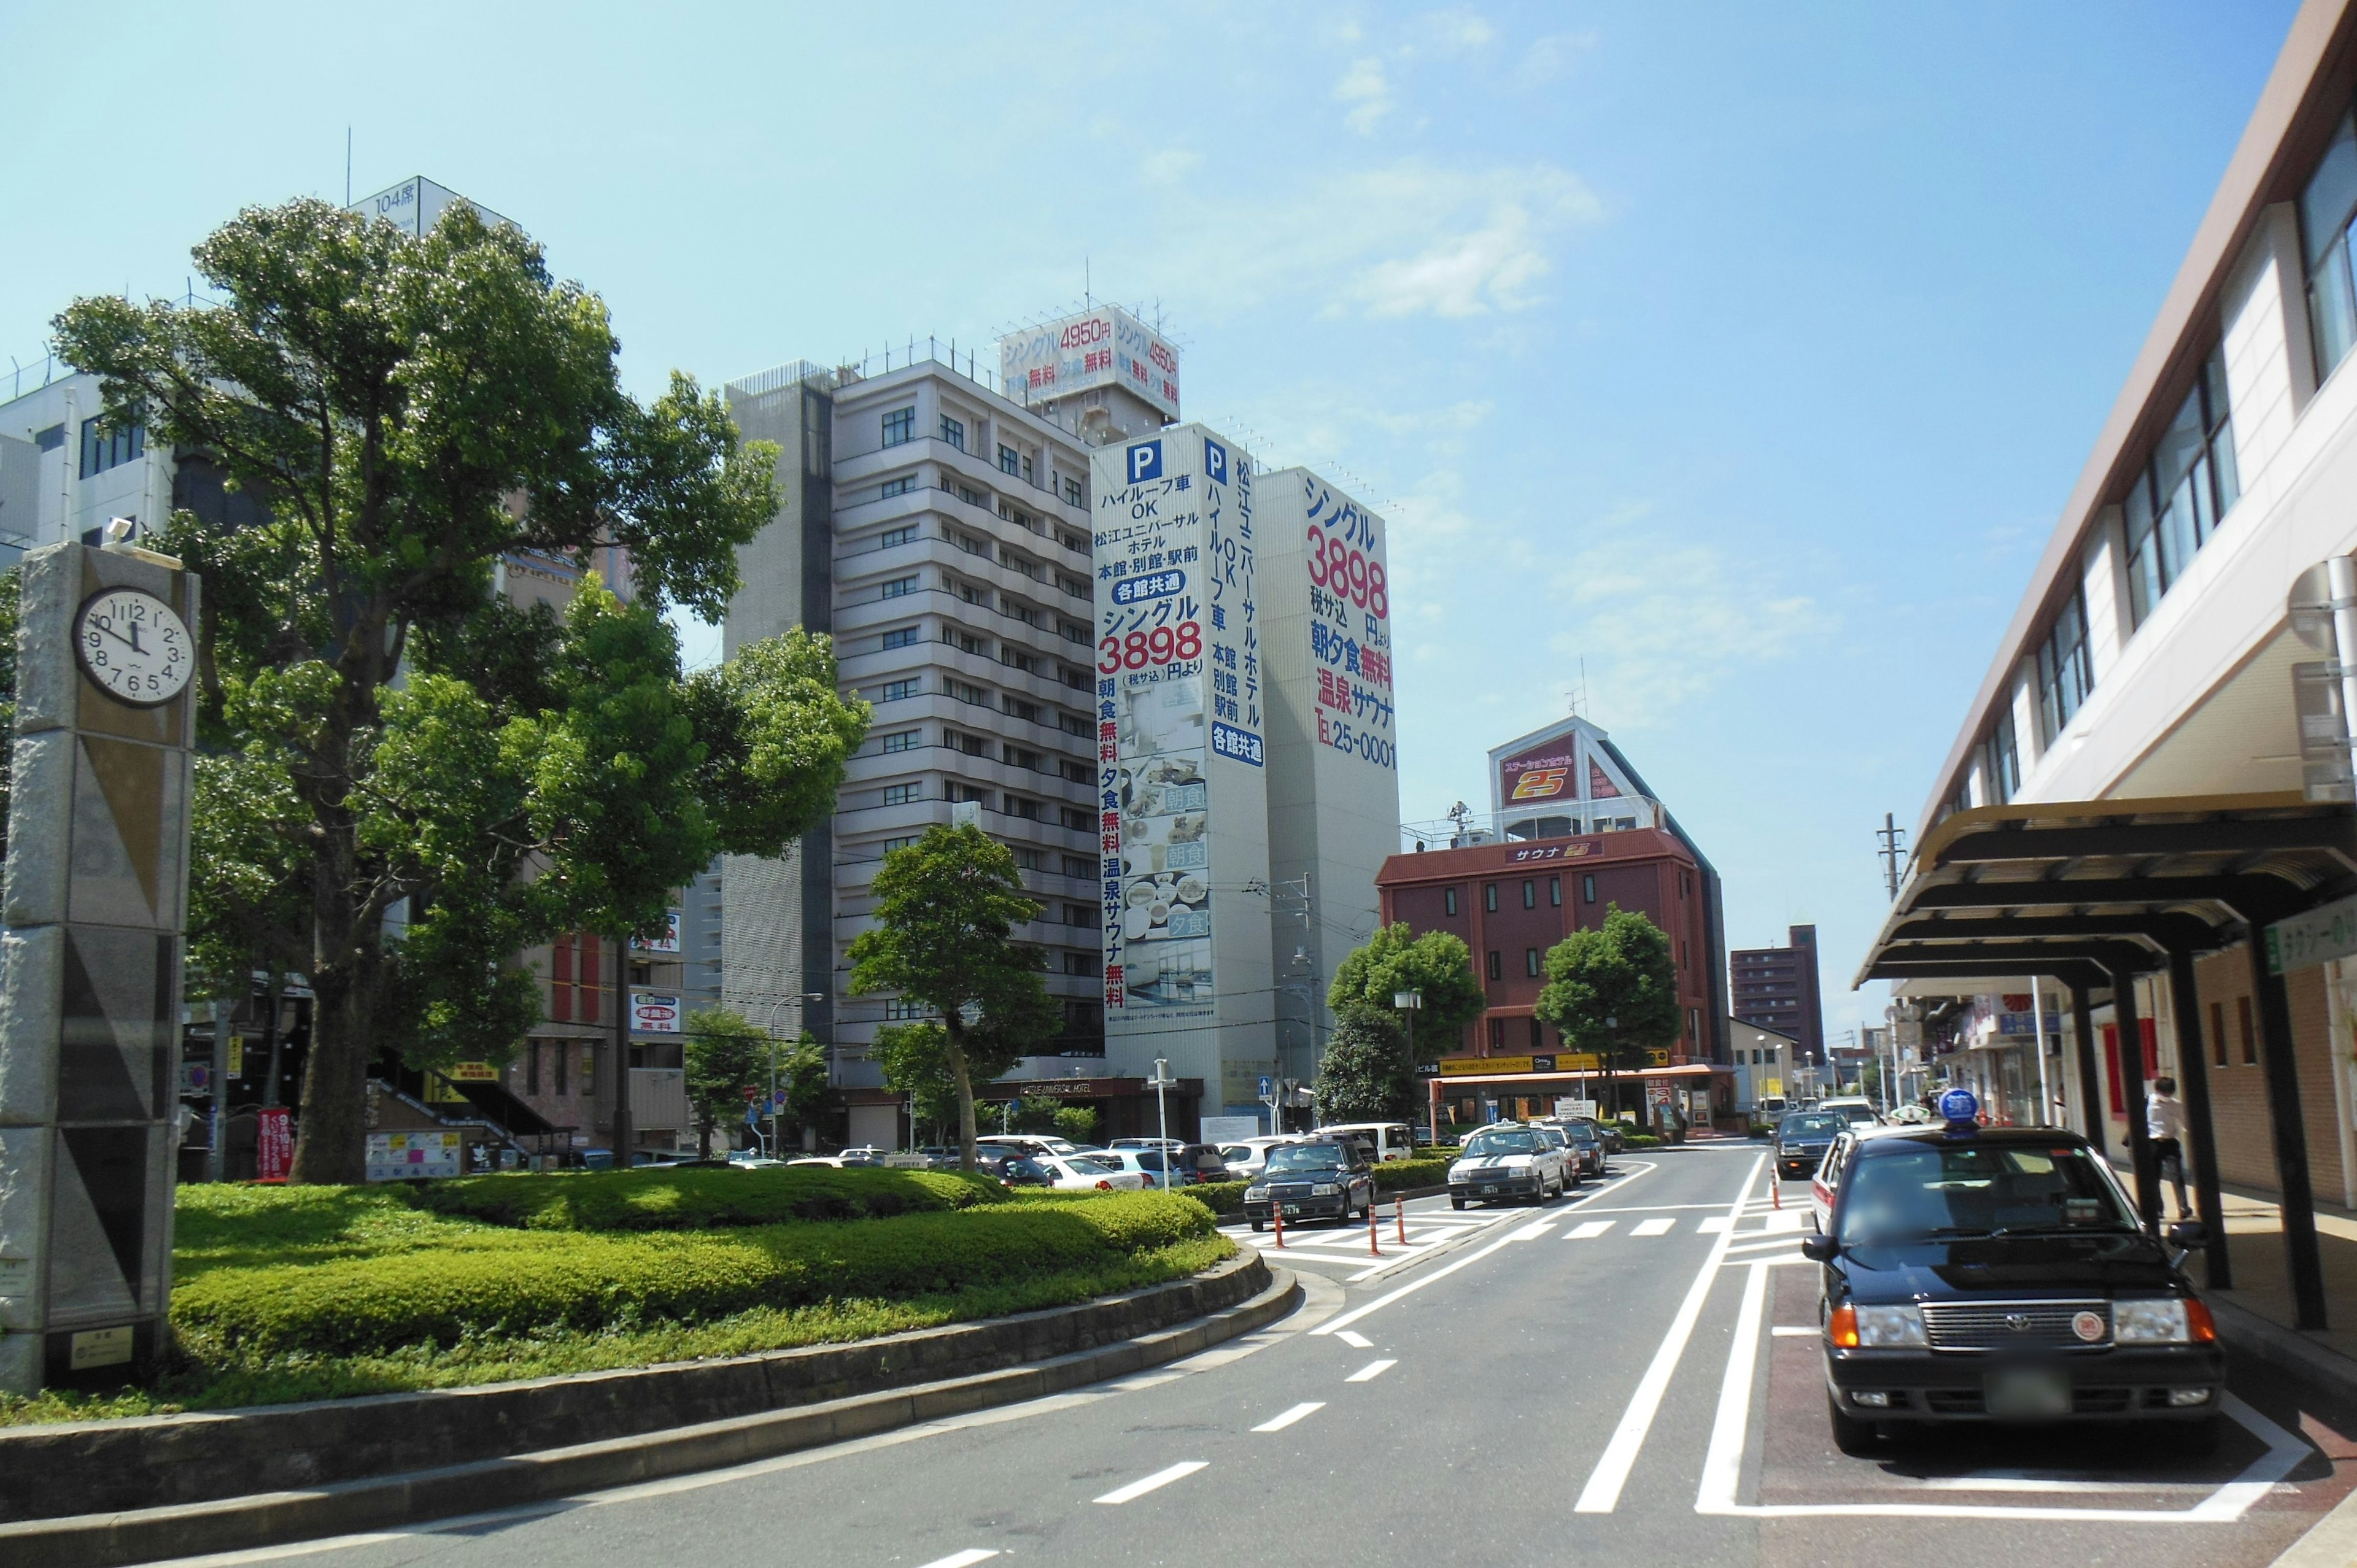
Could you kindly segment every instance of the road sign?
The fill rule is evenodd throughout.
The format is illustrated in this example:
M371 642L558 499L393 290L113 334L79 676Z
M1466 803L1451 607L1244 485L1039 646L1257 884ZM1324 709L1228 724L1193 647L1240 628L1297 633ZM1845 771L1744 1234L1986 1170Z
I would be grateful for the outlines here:
M787 1101L786 1092L781 1090L774 1092L770 1097L770 1109L776 1112L783 1112L786 1108Z
M751 1086L745 1086L742 1090L743 1099L748 1102L757 1101L760 1097L759 1090L756 1088Z
M2266 952L2269 972L2278 974L2318 965L2328 961L2357 955L2357 897L2341 899L2265 928Z
M1272 1077L1264 1075L1258 1078L1258 1097L1264 1101L1272 1098L1275 1092L1275 1082Z

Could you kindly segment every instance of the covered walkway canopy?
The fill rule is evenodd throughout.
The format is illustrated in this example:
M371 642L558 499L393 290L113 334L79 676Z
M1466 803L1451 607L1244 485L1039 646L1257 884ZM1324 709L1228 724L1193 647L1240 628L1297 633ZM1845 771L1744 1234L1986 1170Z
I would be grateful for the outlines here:
M2139 1203L2147 1226L2158 1229L2160 1194L2142 1108L2146 1096L2133 980L2140 972L2169 972L2199 1211L2206 1229L2210 1283L2232 1284L2193 964L2196 956L2248 942L2289 1270L2300 1327L2324 1327L2325 1306L2289 1004L2283 976L2266 969L2263 928L2357 889L2357 821L2347 805L2312 802L2295 793L2010 804L1958 811L1923 834L1890 915L1870 946L1855 982L2049 976L2072 991L2081 1104L2093 1108L2087 1132L2101 1146L2103 1116L2091 1027L2092 992L2108 988L2118 1027L2120 1072Z

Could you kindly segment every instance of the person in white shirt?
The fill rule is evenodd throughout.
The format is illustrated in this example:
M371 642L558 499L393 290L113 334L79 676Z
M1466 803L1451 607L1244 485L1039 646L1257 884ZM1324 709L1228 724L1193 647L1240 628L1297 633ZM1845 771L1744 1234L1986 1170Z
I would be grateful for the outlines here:
M2177 1085L2172 1077L2157 1078L2147 1105L2147 1133L2159 1173L2173 1184L2179 1220L2189 1217L2182 1145L2185 1124L2184 1106L2175 1098Z

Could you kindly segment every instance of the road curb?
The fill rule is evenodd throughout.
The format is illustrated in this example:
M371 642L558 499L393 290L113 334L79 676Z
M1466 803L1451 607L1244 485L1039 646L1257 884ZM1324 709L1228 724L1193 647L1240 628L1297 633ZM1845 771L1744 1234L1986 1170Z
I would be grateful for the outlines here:
M2201 1297L2211 1309L2222 1340L2230 1349L2239 1351L2330 1392L2353 1406L2357 1406L2357 1362L2288 1328L2262 1316L2218 1292L2205 1292Z
M0 1559L14 1568L103 1568L354 1533L483 1512L751 1462L996 1406L1032 1400L1177 1360L1266 1326L1296 1310L1303 1292L1289 1272L1272 1269L1270 1284L1243 1303L1172 1327L1021 1366L815 1404L452 1466L201 1503L0 1524Z

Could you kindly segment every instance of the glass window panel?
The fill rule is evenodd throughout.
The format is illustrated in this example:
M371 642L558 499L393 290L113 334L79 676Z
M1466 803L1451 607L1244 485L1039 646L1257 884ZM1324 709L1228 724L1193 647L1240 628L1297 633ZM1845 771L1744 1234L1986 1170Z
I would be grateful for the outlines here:
M2201 415L2200 389L2196 388L2187 398L2155 446L2152 460L2158 494L2167 495L2175 491L2204 448L2206 434Z
M2309 305L2316 341L2319 380L2330 375L2347 354L2353 341L2357 341L2357 298L2353 300L2346 240L2337 241L2316 268L2309 280Z
M2220 424L2212 438L2210 456L2216 497L2216 516L2221 521L2232 510L2239 498L2239 472L2234 452L2233 423L2229 417Z
M2339 239L2357 211L2357 127L2346 114L2303 191L2299 202L2304 247L2312 274L2327 250Z
M2192 480L2189 479L2179 482L2158 527L2162 544L2162 573L2164 588L2171 585L2182 575L2200 542L2195 532L2197 523Z
M2159 578L2158 556L2154 542L2147 479L2139 475L2123 502L2124 521L2127 545L2127 570L2132 623L2139 626L2158 598L2162 590Z

